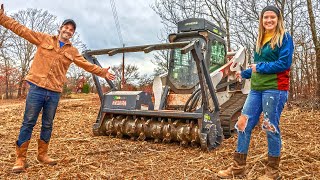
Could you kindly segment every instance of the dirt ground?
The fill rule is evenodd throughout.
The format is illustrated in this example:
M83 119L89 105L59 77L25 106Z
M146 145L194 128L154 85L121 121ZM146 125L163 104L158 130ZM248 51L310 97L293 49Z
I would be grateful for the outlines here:
M152 142L124 140L105 136L94 137L92 133L92 125L95 121L100 104L97 95L83 95L68 99L61 99L55 119L49 154L53 157L59 159L58 165L52 167L38 163L36 159L36 140L39 136L40 120L35 127L28 153L28 159L29 167L26 173L16 174L10 172L15 160L15 142L21 125L24 108L24 100L0 100L0 179L217 179L215 174L222 168L224 168L231 162L236 143L236 137L225 140L222 146L210 152L202 152L199 148L181 147L177 144L156 144ZM320 111L315 111L297 108L289 110L286 108L281 119L281 127L283 140L282 159L280 167L283 179L320 179L320 127L319 123ZM253 133L247 165L247 174L246 179L255 179L262 174L266 163L267 151L266 137L265 132L261 131L261 127L257 126Z

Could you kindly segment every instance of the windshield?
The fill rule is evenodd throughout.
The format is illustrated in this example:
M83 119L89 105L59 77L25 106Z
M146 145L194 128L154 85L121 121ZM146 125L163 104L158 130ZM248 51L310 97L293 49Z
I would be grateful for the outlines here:
M171 52L173 52L173 63L171 68L170 69L169 78L173 85L178 89L190 89L197 85L199 81L197 69L196 64L192 56L191 52L185 54L181 54L181 49L175 49ZM202 39L200 39L200 42L202 43L206 42Z

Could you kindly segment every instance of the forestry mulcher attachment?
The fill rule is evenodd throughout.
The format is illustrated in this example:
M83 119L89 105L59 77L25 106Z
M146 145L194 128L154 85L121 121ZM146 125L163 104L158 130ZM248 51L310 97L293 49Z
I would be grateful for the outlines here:
M156 142L178 142L182 145L198 145L204 150L210 150L220 145L225 137L230 137L235 130L235 124L245 101L246 95L250 86L248 80L238 81L235 77L235 72L247 67L244 48L240 48L237 52L227 52L224 37L226 32L204 19L193 18L178 22L178 33L169 35L169 43L107 49L85 51L84 56L87 60L95 64L100 65L94 55L102 55L106 54L110 56L120 53L135 52L143 52L148 53L152 51L170 49L170 57L168 61L168 73L154 78L152 94L140 91L117 91L111 81L106 80L111 88L110 92L103 94L98 78L93 76L101 102L101 106L96 123L92 126L94 135L104 135L120 137L129 137L140 140L152 139Z

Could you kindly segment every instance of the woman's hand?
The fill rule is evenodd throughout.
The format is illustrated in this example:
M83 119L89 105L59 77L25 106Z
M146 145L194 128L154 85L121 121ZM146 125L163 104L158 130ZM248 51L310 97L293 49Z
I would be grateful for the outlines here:
M252 72L257 72L256 69L256 64L252 64L248 66L250 67L249 68L253 69L252 70Z

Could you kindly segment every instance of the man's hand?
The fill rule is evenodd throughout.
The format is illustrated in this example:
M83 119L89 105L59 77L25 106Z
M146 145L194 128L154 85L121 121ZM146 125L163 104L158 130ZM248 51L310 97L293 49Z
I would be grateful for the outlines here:
M1 16L4 12L4 6L5 5L1 4L0 14Z
M252 64L248 66L250 67L249 68L253 69L252 70L252 72L257 72L256 69L256 64Z
M110 67L104 69L108 70L107 71L105 79L106 78L110 80L114 80L115 79L115 75L109 72Z

